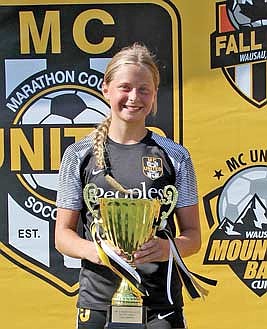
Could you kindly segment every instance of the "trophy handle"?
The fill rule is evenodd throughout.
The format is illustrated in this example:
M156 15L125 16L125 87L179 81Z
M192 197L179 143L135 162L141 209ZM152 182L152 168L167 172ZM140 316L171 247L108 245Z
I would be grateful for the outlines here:
M160 217L159 226L160 229L164 228L166 225L166 221L168 217L172 212L175 208L177 203L178 197L178 193L176 187L173 185L167 185L164 187L163 194L164 198L160 200L161 205L170 205L168 211L163 211Z
M84 200L88 209L91 213L93 217L94 218L98 218L98 210L96 210L95 211L94 206L99 204L99 203L97 195L97 187L95 184L91 183L90 183L86 185L83 191L83 194Z

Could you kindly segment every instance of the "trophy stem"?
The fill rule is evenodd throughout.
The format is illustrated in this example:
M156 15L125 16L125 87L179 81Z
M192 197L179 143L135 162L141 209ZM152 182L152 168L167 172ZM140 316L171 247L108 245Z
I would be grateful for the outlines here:
M119 287L113 296L112 301L112 305L121 306L142 306L142 298L134 292L128 283L126 279L122 279L121 283Z

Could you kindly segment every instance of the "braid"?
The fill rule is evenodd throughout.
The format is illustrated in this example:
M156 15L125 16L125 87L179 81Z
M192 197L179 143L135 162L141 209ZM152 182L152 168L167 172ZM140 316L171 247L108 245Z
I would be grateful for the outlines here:
M104 147L107 137L109 128L111 121L111 116L108 116L97 128L94 135L93 144L94 153L96 160L96 164L100 169L104 169L105 167Z

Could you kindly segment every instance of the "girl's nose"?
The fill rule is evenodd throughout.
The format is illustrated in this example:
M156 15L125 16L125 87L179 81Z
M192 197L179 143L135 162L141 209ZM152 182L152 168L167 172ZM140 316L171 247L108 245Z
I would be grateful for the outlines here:
M131 102L134 102L137 98L137 91L134 87L129 93L129 96L128 97Z

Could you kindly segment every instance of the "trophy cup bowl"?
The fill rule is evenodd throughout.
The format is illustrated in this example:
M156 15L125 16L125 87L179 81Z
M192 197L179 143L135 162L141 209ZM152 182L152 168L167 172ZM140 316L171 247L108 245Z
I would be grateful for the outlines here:
M107 240L122 251L128 262L133 266L133 253L155 234L153 226L155 218L158 218L160 209L160 201L155 199L152 200L148 199L131 199L99 198L100 210L100 215L102 219L102 226L106 234Z

